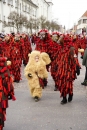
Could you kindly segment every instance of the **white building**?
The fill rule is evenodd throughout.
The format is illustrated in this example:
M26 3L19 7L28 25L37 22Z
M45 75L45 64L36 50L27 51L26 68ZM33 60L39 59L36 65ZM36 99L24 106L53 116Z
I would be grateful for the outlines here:
M8 17L10 13L10 12L15 11L20 14L22 14L27 17L28 21L31 17L32 18L36 19L42 16L43 16L47 19L45 20L50 20L51 22L52 10L52 0L0 0L0 32L9 33L12 31L16 32L16 29L11 27L7 28L5 27L4 29L3 22L7 21L8 23ZM21 31L23 32L23 31L27 32L28 30L24 28L23 27Z
M53 5L52 0L32 0L34 4L35 3L38 7L37 14L37 18L39 18L41 16L45 17L47 21L48 20L51 21L52 19L52 7Z
M77 34L81 34L83 29L85 32L87 29L87 10L80 18L78 21L77 30ZM86 33L87 33L87 32L86 31Z

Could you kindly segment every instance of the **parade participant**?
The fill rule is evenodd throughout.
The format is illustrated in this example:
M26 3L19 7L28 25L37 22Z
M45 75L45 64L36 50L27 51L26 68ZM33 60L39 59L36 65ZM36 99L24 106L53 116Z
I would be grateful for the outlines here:
M52 43L53 43L49 33L48 30L44 29L40 30L38 33L39 35L37 36L39 36L37 40L38 41L34 41L36 42L36 46L35 50L37 50L41 52L46 52L49 56L51 60L52 58L52 51L53 53L52 48ZM47 79L44 79L44 86L47 86ZM47 65L47 70L48 70L50 65Z
M29 53L29 59L28 63L25 68L24 71L25 75L28 80L29 85L29 89L31 93L31 94L35 101L39 101L40 97L41 99L42 93L42 88L44 87L43 80L43 79L48 77L48 73L46 67L46 65L50 63L51 61L48 54L44 52L40 53L41 52L34 50L36 51L32 51L30 55Z
M15 82L19 83L21 79L21 72L22 58L22 52L21 47L22 49L21 45L22 47L20 40L20 35L15 35L14 40L14 42L10 45L12 46L11 49L11 65L12 73L14 77L14 82Z
M29 40L28 35L24 34L20 35L22 36L20 39L20 40L22 44L22 48L23 56L22 54L23 59L23 63L25 67L26 66L28 62L29 56L28 58L28 54L32 51L31 44Z
M86 48L85 40L86 42L86 40L84 35L81 35L80 38L80 48L85 50ZM83 59L84 52L81 52L81 59Z
M80 52L84 54L83 57L82 65L85 66L86 69L84 81L80 84L86 86L87 86L87 36L85 36L85 44L86 48L84 49L79 49L79 53Z
M68 37L70 36L65 35L61 35L58 41L58 43L61 47L59 51L60 51L58 55L58 61L57 59L58 69L56 74L58 90L60 91L60 97L64 97L63 98L61 102L61 104L66 104L67 102L67 95L69 95L68 98L68 102L71 102L73 98L73 81L78 77L76 76L80 74L80 66L78 60L77 56L76 58L75 50L73 46L70 38Z
M53 46L52 47L53 53L51 65L51 75L55 83L55 85L54 91L57 91L57 86L56 82L57 83L56 79L55 75L56 77L56 72L58 67L57 64L57 59L59 51L60 46L59 45L57 42L59 38L60 34L57 32L53 32L51 36L53 41Z
M10 56L11 54L11 49L12 45L11 47L13 41L13 37L10 35L6 35L4 38L4 56L7 57L8 60L11 60Z
M14 95L14 91L13 80L10 74L9 70L8 66L9 68L9 63L12 63L10 61L8 62L6 57L3 57L3 48L1 44L0 45L0 130L3 130L4 124L5 119L6 121L6 110L8 107L8 100L13 99L11 100L16 100L15 96Z

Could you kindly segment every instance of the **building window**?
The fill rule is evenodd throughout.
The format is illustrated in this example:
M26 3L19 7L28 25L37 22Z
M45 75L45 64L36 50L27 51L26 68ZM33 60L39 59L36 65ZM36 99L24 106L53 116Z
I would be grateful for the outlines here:
M25 11L27 11L27 5L25 5Z
M11 0L11 4L13 7L13 0Z
M8 5L13 5L13 0L8 0Z
M22 9L24 12L24 4L22 4Z
M28 13L30 13L30 8L28 6Z
M87 23L87 19L83 19L83 23Z
M78 22L79 26L81 24L81 20L79 20Z
M3 16L3 21L5 21L5 16Z
M19 1L15 0L15 8L18 8L18 2Z
M20 4L20 12L21 10L21 2Z

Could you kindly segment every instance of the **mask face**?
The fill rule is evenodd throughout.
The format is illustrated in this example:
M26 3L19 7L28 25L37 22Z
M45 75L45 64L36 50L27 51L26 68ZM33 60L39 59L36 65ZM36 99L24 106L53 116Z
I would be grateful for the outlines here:
M45 39L46 35L45 32L41 32L39 35L39 36L41 40Z
M58 37L55 33L53 36L52 34L52 40L56 42L58 41Z
M20 39L20 38L16 36L14 39L14 40L18 42Z
M38 62L39 60L39 56L35 56L35 61Z
M64 37L61 35L59 38L57 43L61 45L65 44L64 43Z

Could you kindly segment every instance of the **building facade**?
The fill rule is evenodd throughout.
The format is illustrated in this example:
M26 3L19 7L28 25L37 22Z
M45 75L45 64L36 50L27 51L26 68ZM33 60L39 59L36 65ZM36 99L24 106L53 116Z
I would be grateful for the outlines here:
M81 17L78 21L77 29L76 33L78 34L87 33L87 10Z
M18 13L18 14L22 14L27 17L28 21L31 18L36 19L42 16L46 18L46 20L50 20L51 22L52 8L52 0L49 1L45 0L0 0L0 32L7 33L9 33L13 31L16 32L16 29L12 27L8 27L8 28L3 26L3 22L7 22L9 21L8 17L11 12L14 11ZM22 27L21 30L21 32L26 32L30 30L25 29L27 28Z

